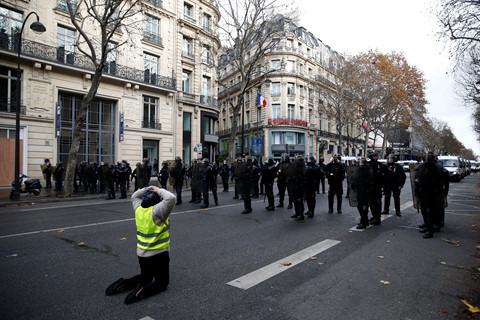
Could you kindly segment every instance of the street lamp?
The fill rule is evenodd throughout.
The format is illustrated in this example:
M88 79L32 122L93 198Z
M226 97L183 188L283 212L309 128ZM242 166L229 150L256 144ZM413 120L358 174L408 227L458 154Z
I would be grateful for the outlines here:
M26 17L23 22L21 30L18 36L17 57L17 72L16 95L16 126L15 149L15 165L14 186L15 190L14 191L13 200L17 201L20 197L20 183L19 179L20 171L19 167L20 165L20 122L21 96L20 92L21 86L21 80L20 58L22 42L22 35L27 19L33 14L37 16L37 21L32 23L30 26L30 29L38 33L42 33L46 31L46 27L39 21L39 17L37 13L32 11Z

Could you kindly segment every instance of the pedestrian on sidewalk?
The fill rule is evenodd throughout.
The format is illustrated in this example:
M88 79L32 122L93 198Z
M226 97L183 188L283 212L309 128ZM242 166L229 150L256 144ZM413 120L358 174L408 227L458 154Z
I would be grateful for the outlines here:
M106 289L105 294L108 296L125 291L131 290L125 299L124 303L129 304L137 301L142 298L148 297L166 290L169 283L169 246L170 242L169 231L170 223L168 219L175 205L176 200L176 196L167 190L159 188L155 186L150 186L136 191L132 196L132 203L135 214L135 218L137 231L137 254L140 266L141 273L133 277L127 279L121 278L114 282Z

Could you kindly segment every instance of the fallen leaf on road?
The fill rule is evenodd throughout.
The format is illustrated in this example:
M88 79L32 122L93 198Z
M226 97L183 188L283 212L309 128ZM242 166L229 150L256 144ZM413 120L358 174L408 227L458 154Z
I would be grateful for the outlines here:
M378 256L379 259L384 259L384 256Z
M317 263L320 265L321 265L325 264L322 262Z
M126 240L128 238L125 237L123 237L119 240Z
M208 211L208 209L203 209L203 211Z
M394 236L396 234L394 233L390 233L391 236Z
M467 310L472 313L478 313L480 312L480 308L476 307L473 306L468 303L467 300L461 300L461 302L462 302L467 306Z
M60 233L63 232L65 231L63 229L56 231Z
M284 262L283 265L286 266L290 266L291 264L291 262Z
M86 244L84 242L80 242L79 241L78 246L83 246Z
M480 249L480 244L475 247L478 249Z
M267 309L271 312L274 310L271 308Z
M316 260L318 258L316 257L311 257L311 260Z
M441 238L442 241L453 244L456 246L461 246L461 245L460 241L457 241L450 238Z
M446 265L448 263L445 262L441 262L442 265Z
M388 281L382 280L380 280L381 283L385 285L387 285L392 284Z
M445 273L444 275L447 277L451 278L452 276L453 278L453 274L451 273Z
M389 243L392 241L388 240L385 242Z

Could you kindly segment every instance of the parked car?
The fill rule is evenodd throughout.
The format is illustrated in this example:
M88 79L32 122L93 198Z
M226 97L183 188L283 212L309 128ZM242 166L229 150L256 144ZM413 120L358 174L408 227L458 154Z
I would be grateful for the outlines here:
M418 162L414 160L401 160L403 161L398 161L398 164L402 165L403 168L405 172L409 172L410 170L409 166L410 164L414 164Z
M457 156L438 156L438 161L442 163L444 168L449 172L449 176L451 181L459 181L463 178L465 173L462 160Z

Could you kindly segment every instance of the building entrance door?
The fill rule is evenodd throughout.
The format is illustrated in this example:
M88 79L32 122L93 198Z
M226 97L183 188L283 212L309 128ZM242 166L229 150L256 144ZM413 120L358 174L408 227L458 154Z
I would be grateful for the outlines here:
M156 176L158 170L159 148L159 141L155 140L151 140L145 139L143 141L143 158L145 158L149 159L150 163L152 166L152 176Z

